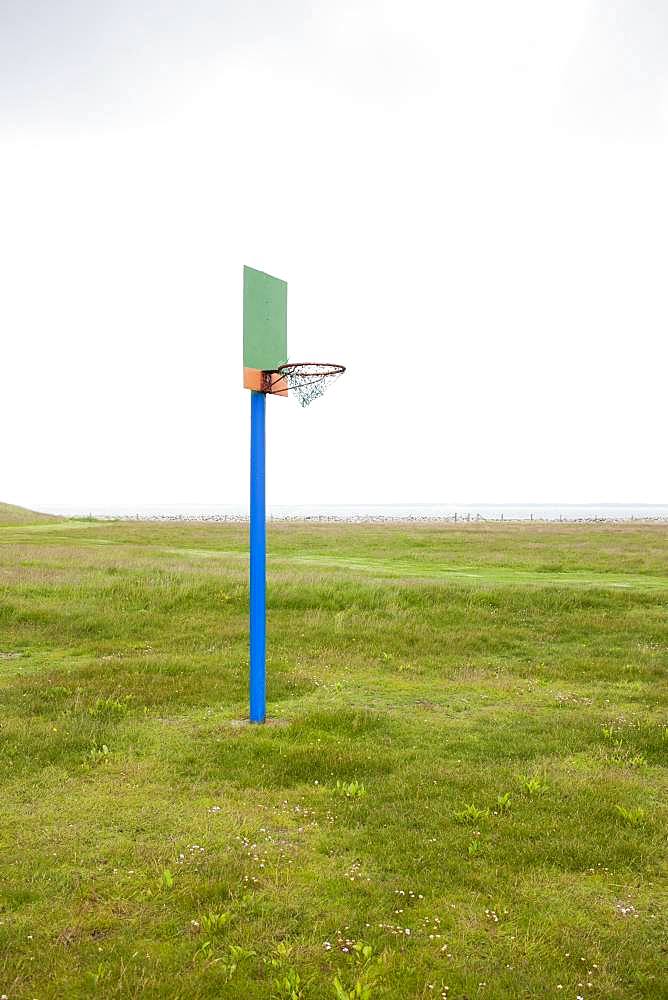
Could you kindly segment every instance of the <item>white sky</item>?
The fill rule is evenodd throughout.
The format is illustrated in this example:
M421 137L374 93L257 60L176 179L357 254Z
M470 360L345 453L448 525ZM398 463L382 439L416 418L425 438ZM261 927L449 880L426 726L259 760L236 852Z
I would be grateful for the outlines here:
M283 399L268 400L268 490L270 503L441 502L667 502L666 446L668 171L668 5L662 0L350 0L308 3L303 0L121 0L103 5L84 0L0 0L0 499L28 505L239 504L247 497L249 397L241 387L241 281L244 262L284 278L289 283L289 346L292 359L334 360L349 366L345 377L307 411Z

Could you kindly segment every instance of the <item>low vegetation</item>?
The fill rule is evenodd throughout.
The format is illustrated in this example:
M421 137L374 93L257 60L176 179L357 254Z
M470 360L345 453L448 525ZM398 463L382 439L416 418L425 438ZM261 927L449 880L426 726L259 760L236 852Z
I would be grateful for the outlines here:
M572 1000L657 1000L665 989L665 767L668 754L665 672L667 663L668 533L662 525L270 525L268 725L247 725L247 615L245 526L12 519L0 512L0 865L0 994L12 1000L136 997L177 1000L381 1000L563 997Z
M22 507L0 503L0 526L32 525L58 522L60 519L54 515L44 514L32 511Z

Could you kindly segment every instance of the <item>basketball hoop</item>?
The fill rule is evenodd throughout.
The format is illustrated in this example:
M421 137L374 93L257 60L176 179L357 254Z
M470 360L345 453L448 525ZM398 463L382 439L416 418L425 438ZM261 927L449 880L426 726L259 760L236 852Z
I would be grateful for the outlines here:
M342 365L326 363L289 363L287 336L287 283L276 277L249 267L244 267L243 292L243 385L250 393L250 505L249 520L250 548L249 573L249 709L250 723L264 723L266 719L266 496L265 489L266 467L266 395L287 396L291 390L304 408L320 396L346 370Z
M305 407L321 396L346 369L342 365L327 363L285 363L273 371L263 373L265 377L265 392L273 393L290 390L295 394L301 406Z

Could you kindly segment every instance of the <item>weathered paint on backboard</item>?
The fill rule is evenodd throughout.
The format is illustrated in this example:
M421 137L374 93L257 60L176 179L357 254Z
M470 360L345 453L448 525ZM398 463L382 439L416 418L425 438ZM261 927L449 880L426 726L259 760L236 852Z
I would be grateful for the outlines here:
M260 371L272 370L287 362L287 282L252 268L244 266L243 308L243 362L245 370L252 369Z

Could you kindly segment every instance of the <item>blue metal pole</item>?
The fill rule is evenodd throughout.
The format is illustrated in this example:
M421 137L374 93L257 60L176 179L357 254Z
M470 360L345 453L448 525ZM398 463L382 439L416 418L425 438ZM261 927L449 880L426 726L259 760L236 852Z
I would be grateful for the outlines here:
M266 715L266 522L265 499L265 426L266 398L264 393L251 391L251 453L250 486L250 723L264 723Z

